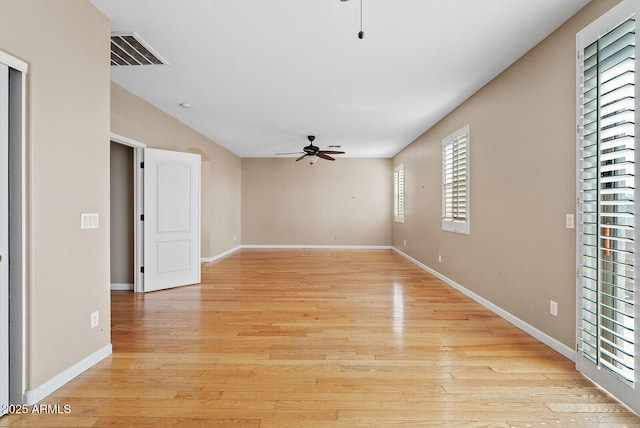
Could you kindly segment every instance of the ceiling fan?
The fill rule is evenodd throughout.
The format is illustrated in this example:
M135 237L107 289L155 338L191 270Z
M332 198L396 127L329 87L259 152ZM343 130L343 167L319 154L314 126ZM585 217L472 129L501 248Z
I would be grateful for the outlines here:
M333 154L344 154L344 151L326 150L322 150L317 146L314 145L313 142L315 140L315 136L311 135L307 137L310 143L309 145L304 147L302 152L284 153L279 153L275 155L280 155L303 154L295 161L299 161L306 157L308 157L309 164L314 164L317 160L319 158L331 161L336 159L328 155Z

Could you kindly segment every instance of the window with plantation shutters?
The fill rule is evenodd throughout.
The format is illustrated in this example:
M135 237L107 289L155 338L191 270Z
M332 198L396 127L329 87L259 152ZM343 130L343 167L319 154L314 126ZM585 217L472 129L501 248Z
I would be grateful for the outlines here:
M580 202L578 240L578 353L576 361L578 369L637 411L640 407L640 396L638 392L638 365L636 308L638 303L638 291L635 284L638 258L635 253L637 234L635 214L637 197L635 179L637 167L635 150L637 145L635 135L637 116L636 81L636 19L627 15L624 20L603 26L605 30L594 35L578 34L578 129L578 198Z
M404 166L405 165L401 164L394 169L394 218L396 222L404 222Z
M468 160L469 140L469 127L466 126L443 140L442 145L442 229L448 231L469 234L469 164Z

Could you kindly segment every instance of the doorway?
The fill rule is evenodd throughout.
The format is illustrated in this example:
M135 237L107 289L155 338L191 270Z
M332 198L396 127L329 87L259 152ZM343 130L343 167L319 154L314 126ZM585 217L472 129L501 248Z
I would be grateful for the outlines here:
M111 261L112 289L121 289L145 292L191 284L200 283L200 159L200 155L195 154L148 148L143 144L122 136L111 133L111 205Z
M143 257L141 216L143 200L141 163L143 158L145 145L136 141L112 132L111 137L111 168L110 172L111 202L111 290L131 290L137 292L143 292L143 276L141 269Z
M110 155L110 211L111 227L110 232L111 290L134 290L135 277L134 272L135 240L134 236L135 220L134 176L134 148L115 142L111 140Z

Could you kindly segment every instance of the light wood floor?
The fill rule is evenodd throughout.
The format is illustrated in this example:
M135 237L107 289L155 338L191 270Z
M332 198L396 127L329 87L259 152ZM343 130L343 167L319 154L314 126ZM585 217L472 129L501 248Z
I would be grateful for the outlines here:
M573 363L391 251L275 250L243 250L215 263L203 265L203 284L141 295L125 292L112 292L112 335L114 354L52 394L44 403L72 406L70 415L14 415L0 419L0 426L69 426L302 427L384 427L465 426L640 427L640 419L575 372Z

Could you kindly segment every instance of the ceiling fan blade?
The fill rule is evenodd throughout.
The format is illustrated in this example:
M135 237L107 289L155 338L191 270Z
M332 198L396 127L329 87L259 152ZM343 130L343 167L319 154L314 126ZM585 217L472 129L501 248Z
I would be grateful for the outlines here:
M287 155L300 154L304 152L291 152L289 153L278 153L274 155Z
M316 155L319 157L326 160L334 161L335 159L332 157L325 154L325 152L320 152Z
M296 159L296 162L301 160L307 156L307 154L305 154Z
M326 150L322 150L318 153L329 154L342 154L346 153L344 151Z

